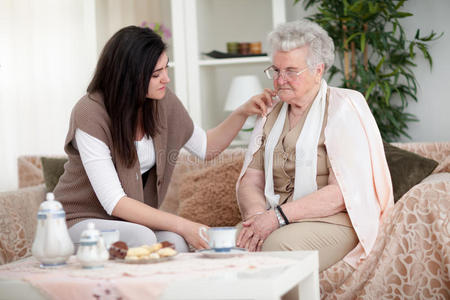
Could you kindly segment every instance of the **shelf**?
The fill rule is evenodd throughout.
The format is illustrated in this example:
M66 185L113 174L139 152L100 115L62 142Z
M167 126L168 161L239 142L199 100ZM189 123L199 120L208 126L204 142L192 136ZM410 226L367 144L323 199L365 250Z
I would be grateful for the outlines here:
M259 56L257 57L239 58L235 58L213 59L203 59L199 60L199 65L202 66L208 66L223 65L240 64L247 63L245 64L253 63L257 63L270 62L270 60L268 56Z

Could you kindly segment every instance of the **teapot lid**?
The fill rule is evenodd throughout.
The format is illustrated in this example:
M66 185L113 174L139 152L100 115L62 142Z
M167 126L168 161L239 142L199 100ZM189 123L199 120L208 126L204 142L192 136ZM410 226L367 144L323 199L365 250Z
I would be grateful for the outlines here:
M87 225L87 229L84 230L81 234L80 241L80 245L87 245L96 244L100 236L100 231L96 229L95 230L95 225L93 222L89 222Z
M40 204L39 211L47 211L45 212L54 211L63 211L63 209L62 204L58 201L55 200L55 196L54 195L52 192L50 192L46 194L46 201L44 201Z

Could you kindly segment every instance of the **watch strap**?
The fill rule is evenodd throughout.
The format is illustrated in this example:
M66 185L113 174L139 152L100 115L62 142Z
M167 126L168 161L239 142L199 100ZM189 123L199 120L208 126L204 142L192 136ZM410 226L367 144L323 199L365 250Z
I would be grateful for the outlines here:
M285 223L285 225L291 224L290 223L288 219L284 213L280 205L279 205L276 207L279 212L281 215Z

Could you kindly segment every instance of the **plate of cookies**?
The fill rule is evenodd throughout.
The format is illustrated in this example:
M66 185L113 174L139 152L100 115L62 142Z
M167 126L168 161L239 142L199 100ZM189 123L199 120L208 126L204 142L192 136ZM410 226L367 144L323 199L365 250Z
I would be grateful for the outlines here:
M142 264L157 263L167 261L173 259L178 252L174 249L174 245L172 243L165 241L151 245L144 245L137 247L129 247L124 241L119 241L112 244L109 250L110 255L110 259L112 259L119 262L133 264Z

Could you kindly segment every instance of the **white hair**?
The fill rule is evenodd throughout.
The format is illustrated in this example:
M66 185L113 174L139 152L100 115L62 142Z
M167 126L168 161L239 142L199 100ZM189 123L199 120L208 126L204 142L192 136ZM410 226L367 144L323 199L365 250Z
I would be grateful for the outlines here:
M288 51L305 46L308 46L308 54L306 60L308 67L312 70L317 64L324 63L325 67L325 72L331 67L334 61L334 45L333 41L322 27L312 21L306 20L299 20L278 25L268 36L269 53L272 57L276 51Z

